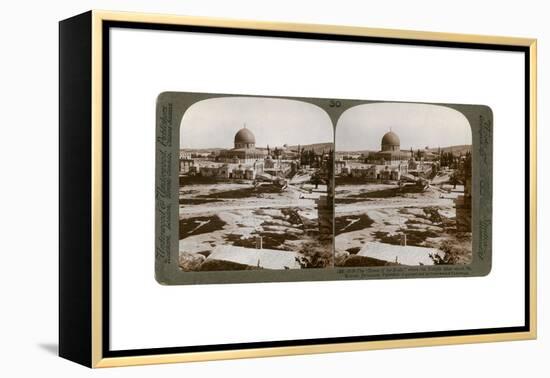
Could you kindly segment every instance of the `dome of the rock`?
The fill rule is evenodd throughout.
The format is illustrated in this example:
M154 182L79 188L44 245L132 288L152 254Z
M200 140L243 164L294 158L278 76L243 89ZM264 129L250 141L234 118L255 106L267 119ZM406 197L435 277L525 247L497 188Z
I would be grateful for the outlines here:
M241 129L235 134L234 140L235 148L254 148L255 146L255 137L253 133L248 129L245 127Z
M382 137L381 144L381 150L384 151L398 151L400 148L400 140L397 134L391 131L389 131Z

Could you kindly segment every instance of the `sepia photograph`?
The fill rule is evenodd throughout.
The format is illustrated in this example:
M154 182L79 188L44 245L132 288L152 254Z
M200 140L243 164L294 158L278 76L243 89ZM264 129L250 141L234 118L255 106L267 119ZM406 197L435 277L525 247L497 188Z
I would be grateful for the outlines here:
M333 267L333 189L332 185L334 152L332 123L325 111L312 104L296 100L254 97L217 97L196 102L183 114L180 129L179 172L179 268L183 271L212 271L274 269L278 270Z
M463 114L449 107L439 105L406 103L371 103L350 108L341 115L336 128L335 147L335 265L340 267L375 266L465 265L472 263L472 133L470 124Z
M157 222L156 276L160 283L186 284L240 282L271 282L307 280L375 279L488 275L491 269L492 110L484 105L417 103L305 98L166 92L157 104Z

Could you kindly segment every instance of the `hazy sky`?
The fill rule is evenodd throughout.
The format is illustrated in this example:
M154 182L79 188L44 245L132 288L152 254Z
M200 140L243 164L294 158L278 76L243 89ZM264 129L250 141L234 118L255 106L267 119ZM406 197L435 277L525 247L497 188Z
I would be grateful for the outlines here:
M368 150L379 151L382 137L385 133L391 130L399 136L402 150L423 148L427 146L431 148L468 144L472 144L470 124L460 112L447 107L435 105L396 103L377 103L356 106L344 112L338 122L336 129L336 151Z
M229 97L204 100L190 107L183 116L180 131L180 148L233 148L235 133L246 124L247 128L254 133L257 147L275 146L290 145L333 142L333 127L327 114L317 106L299 101L269 98Z

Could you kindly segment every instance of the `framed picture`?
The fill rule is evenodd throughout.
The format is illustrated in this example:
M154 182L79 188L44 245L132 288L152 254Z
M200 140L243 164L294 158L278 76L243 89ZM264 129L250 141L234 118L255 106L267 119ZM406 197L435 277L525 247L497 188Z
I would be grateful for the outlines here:
M60 356L90 367L100 367L527 339L536 338L536 40L532 39L321 25L273 23L162 15L91 11L60 22Z

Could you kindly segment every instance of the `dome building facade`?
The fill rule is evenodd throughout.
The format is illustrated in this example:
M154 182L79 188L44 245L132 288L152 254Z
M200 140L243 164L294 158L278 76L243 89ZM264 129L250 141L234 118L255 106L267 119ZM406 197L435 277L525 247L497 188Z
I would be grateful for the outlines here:
M239 163L244 164L253 163L258 160L262 160L267 156L267 152L265 150L257 149L255 146L256 140L252 131L245 126L237 131L234 137L234 148L220 151L219 160L229 163Z
M238 131L235 135L234 140L234 147L235 149L244 148L255 148L255 137L253 133L248 129L244 127Z
M391 131L389 131L382 137L381 144L381 150L382 152L387 151L400 151L400 140L397 134Z
M381 140L381 149L373 154L369 155L368 160L372 162L378 162L382 164L390 164L408 161L411 157L410 151L402 151L401 149L399 136L391 130L384 134Z

